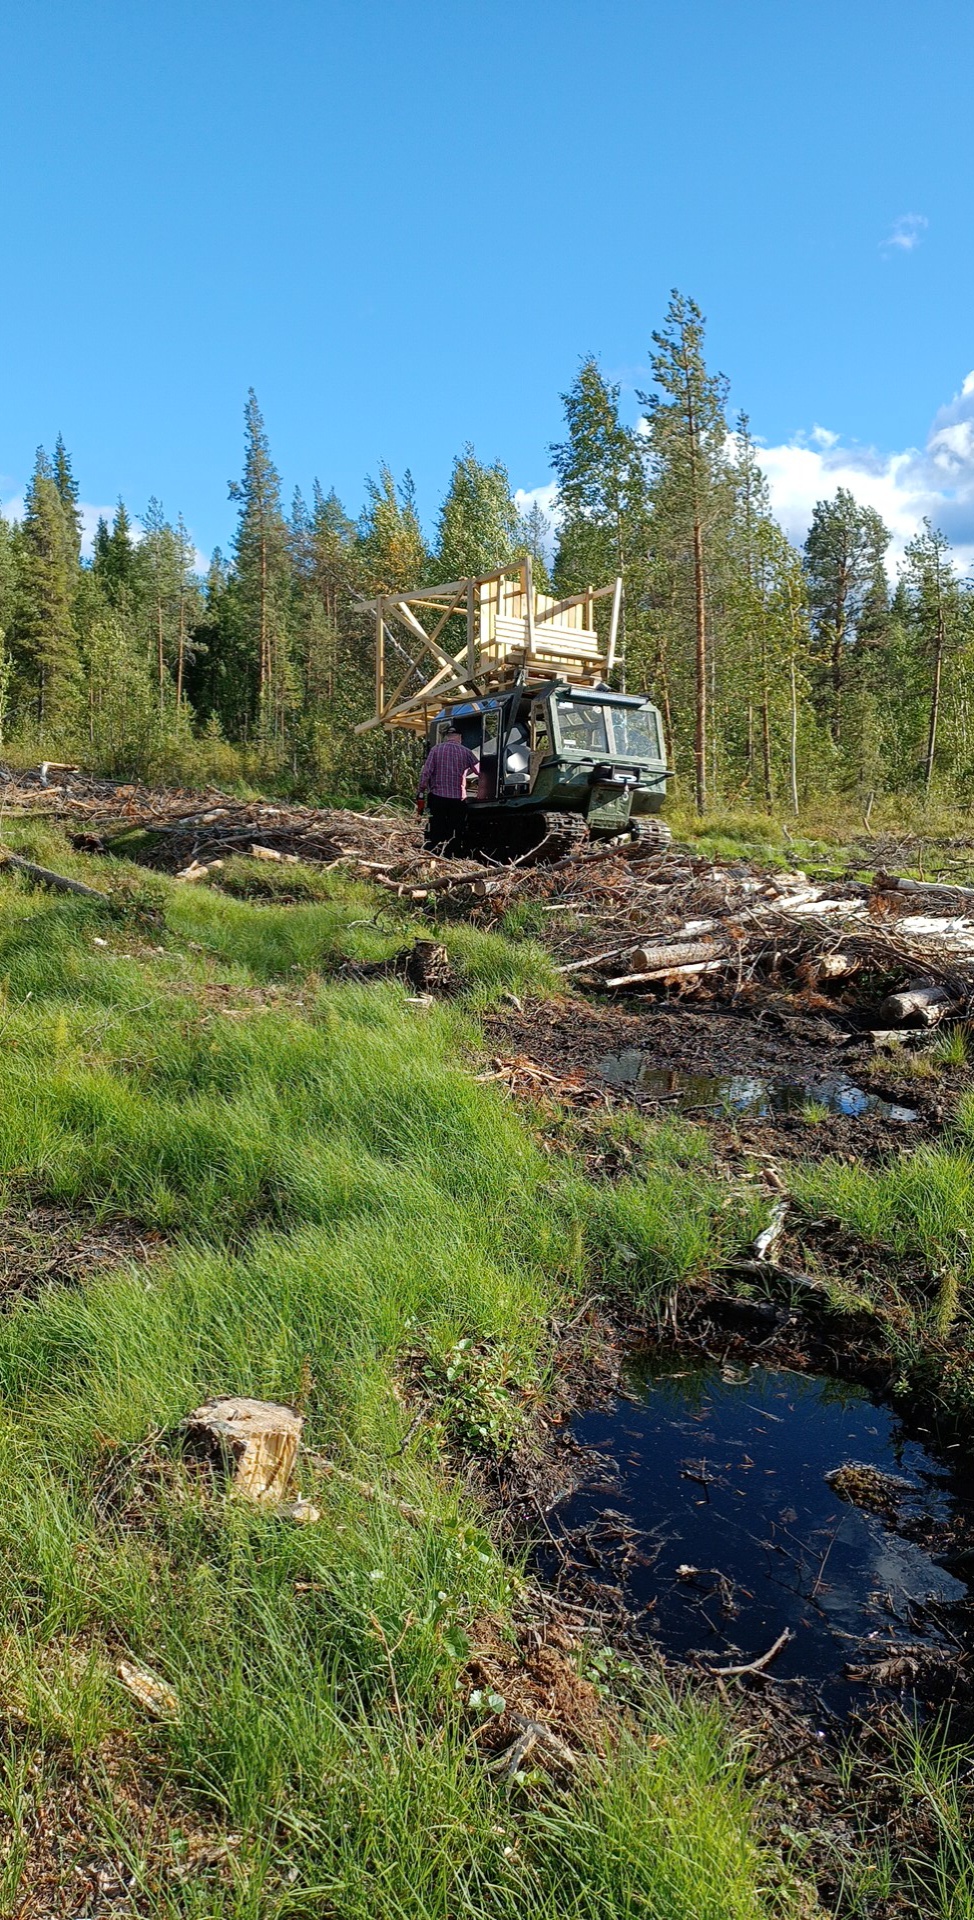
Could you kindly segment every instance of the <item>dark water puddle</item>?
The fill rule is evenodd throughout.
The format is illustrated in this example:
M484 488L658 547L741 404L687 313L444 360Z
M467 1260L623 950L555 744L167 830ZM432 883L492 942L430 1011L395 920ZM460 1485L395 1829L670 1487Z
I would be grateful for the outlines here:
M627 1049L599 1060L596 1071L610 1085L636 1090L671 1102L680 1112L693 1110L761 1117L819 1111L853 1117L867 1114L891 1122L912 1122L918 1118L916 1111L868 1093L846 1081L834 1079L808 1084L780 1081L753 1075L710 1076L654 1067L651 1055L642 1049Z
M844 1713L876 1683L895 1687L931 1704L957 1687L958 1655L970 1644L970 1589L943 1561L974 1568L974 1470L947 1467L906 1431L893 1413L854 1386L786 1371L711 1367L683 1372L645 1372L636 1386L641 1398L580 1416L573 1425L574 1441L593 1452L591 1479L547 1516L554 1541L540 1556L543 1577L573 1587L615 1588L644 1631L671 1657L716 1666L744 1663L764 1654L787 1628L794 1636L768 1670L776 1680L807 1680L831 1710Z

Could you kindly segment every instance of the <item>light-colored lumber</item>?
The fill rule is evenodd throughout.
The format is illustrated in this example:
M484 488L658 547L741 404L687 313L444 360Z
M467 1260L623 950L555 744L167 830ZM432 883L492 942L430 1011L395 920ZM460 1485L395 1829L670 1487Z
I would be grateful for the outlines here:
M184 1430L194 1442L221 1456L232 1473L233 1491L257 1504L276 1505L285 1497L291 1480L303 1426L302 1416L288 1406L245 1397L217 1396L197 1408L183 1421Z
M606 672L611 672L615 662L618 632L622 599L622 578L617 576L612 588L612 600L609 635L606 658Z
M633 973L652 971L721 957L724 950L712 940L662 944L651 947L635 947L630 954L630 968Z
M633 973L608 979L601 983L610 988L618 988L674 978L688 977L725 968L728 963L726 958L658 968L651 971Z

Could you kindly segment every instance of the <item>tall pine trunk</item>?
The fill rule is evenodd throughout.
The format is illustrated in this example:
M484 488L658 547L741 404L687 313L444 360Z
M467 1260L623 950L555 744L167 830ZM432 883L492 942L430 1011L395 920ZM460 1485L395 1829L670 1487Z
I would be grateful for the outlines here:
M799 810L797 771L797 744L798 722L797 681L795 655L793 650L790 661L790 718L789 763L790 794L793 813L797 817Z
M925 776L925 786L928 794L931 788L934 766L941 696L942 667L945 643L945 624L943 602L938 583L937 620L927 746Z
M696 701L694 755L695 767L695 797L698 814L705 813L707 790L707 653L706 606L703 531L699 500L697 422L691 385L688 377L686 383L687 429L693 529L694 596L695 606L695 685Z

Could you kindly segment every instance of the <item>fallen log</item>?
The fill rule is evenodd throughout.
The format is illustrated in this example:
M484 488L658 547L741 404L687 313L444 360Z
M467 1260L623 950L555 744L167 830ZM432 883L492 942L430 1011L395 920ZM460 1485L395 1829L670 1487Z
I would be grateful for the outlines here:
M110 897L98 890L38 865L6 850L0 849L0 865L6 866L23 873L38 884L44 885L56 890L96 901L105 906L110 906Z
M621 945L608 950L601 951L570 963L558 966L555 970L560 974L566 975L592 968L604 961L618 958L628 950L626 945Z
M630 952L630 968L633 973L653 971L663 969L671 970L682 965L726 957L726 950L712 940L705 940L660 945L653 947L637 947Z
M962 898L974 900L974 887L959 885L948 882L922 882L903 877L890 875L881 870L875 874L873 882L874 889L880 892L896 892L920 896L950 894Z
M613 989L633 985L694 976L710 971L723 970L730 962L727 956L723 958L673 966L662 967L649 971L628 974L603 980L600 984Z
M902 991L888 995L880 1004L878 1015L880 1025L887 1029L897 1026L915 1027L932 1027L938 1023L952 1003L952 998L945 988L925 982L914 982Z

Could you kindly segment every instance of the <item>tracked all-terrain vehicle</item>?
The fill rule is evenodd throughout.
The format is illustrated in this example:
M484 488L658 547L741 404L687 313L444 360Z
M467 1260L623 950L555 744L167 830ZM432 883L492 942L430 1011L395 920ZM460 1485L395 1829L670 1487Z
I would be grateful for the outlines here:
M479 759L476 786L467 796L466 848L504 861L536 851L551 860L589 839L629 835L665 847L671 835L661 816L668 776L660 712L648 698L614 692L607 683L615 658L621 606L622 582L557 600L534 590L530 559L492 574L361 602L375 622L376 712L357 732L376 726L410 729L433 745L454 727ZM596 627L595 602L610 600L604 639Z

